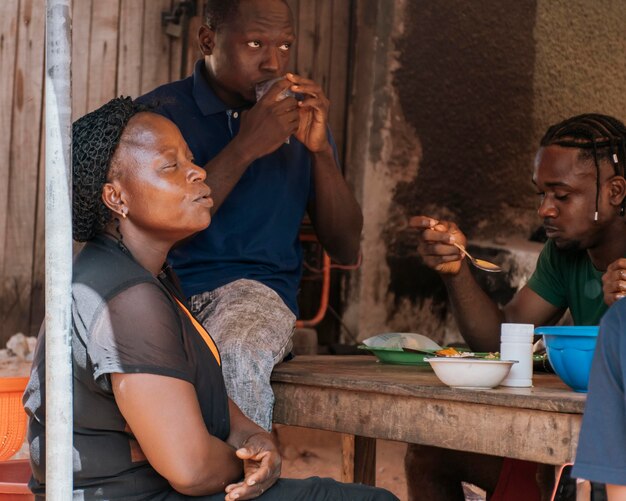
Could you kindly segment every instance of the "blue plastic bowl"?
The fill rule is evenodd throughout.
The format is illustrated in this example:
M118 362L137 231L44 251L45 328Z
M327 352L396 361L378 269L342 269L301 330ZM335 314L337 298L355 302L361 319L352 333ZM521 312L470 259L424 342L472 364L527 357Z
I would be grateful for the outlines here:
M577 392L587 392L590 371L598 333L598 326L546 326L535 328L535 335L543 335L549 361L558 376L570 387Z

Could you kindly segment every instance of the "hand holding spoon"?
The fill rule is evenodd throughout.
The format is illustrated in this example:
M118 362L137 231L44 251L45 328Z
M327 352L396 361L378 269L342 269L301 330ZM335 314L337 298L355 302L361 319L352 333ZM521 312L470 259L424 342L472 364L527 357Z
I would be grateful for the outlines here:
M484 271L491 272L499 272L503 271L501 267L495 264L485 260L475 258L471 256L463 246L455 242L453 245L459 249L471 262L474 266Z

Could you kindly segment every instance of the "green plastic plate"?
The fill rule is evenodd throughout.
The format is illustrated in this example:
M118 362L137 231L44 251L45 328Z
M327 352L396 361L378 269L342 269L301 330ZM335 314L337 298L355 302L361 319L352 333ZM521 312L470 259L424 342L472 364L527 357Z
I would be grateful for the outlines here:
M403 351L391 348L371 347L365 345L361 345L357 348L369 351L375 355L382 363L392 364L421 366L430 367L429 363L424 361L424 358L430 355Z
M360 344L359 349L366 350L372 353L383 363L389 364L410 365L422 366L427 367L432 367L424 359L430 356L434 356L434 350L432 355L403 351L396 348L372 347ZM487 352L475 352L475 358L483 358L490 354ZM468 349L460 348L456 349L460 351L469 351ZM495 360L499 360L499 354L497 354ZM537 360L536 355L533 359Z

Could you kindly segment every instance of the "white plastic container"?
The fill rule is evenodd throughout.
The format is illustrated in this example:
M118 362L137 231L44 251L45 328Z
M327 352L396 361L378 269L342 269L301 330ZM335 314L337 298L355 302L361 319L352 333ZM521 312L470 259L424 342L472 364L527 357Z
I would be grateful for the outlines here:
M500 356L502 360L515 360L519 362L514 364L511 369L508 376L501 382L501 386L517 387L532 387L534 325L530 324L525 324L503 323L501 326L501 333Z

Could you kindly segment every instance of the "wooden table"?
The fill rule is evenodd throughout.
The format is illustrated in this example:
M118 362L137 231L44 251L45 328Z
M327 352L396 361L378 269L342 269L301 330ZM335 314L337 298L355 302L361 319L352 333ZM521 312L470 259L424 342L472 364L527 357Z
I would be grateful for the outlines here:
M536 461L541 463L557 465L572 461L575 454L586 396L572 391L553 374L534 374L532 388L499 388L491 390L468 390L452 389L441 383L429 368L381 364L372 356L299 356L277 366L272 374L272 384L275 394L274 423L343 432L344 458L343 480L373 484L375 468L375 438L385 439Z

